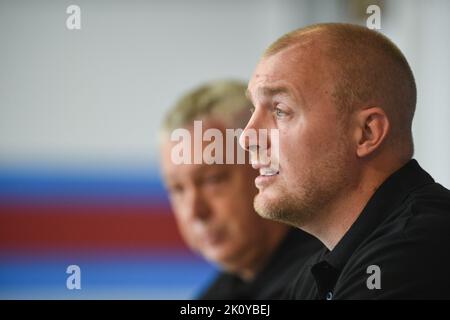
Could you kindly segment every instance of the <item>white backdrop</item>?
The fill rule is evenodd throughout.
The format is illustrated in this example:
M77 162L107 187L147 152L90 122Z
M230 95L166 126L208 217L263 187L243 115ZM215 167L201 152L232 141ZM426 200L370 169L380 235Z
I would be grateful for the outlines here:
M101 168L113 166L146 167L157 160L157 130L164 113L183 92L207 80L226 77L248 79L262 50L272 41L289 30L315 22L339 21L360 22L365 12L356 17L354 6L357 1L263 1L255 0L239 1L183 0L159 1L0 1L0 162L4 165L24 165L40 163L53 166L75 166ZM418 106L414 127L417 160L439 181L450 188L450 128L447 124L450 118L450 20L447 16L450 11L450 1L386 0L382 12L382 31L393 39L405 53L416 75L419 92ZM75 3L81 7L82 30L77 31L66 30L66 7Z

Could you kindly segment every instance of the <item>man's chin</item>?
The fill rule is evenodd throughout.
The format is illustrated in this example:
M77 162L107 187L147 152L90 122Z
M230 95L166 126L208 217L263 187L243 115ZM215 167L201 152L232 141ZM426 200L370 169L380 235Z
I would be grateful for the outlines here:
M256 212L263 218L279 222L297 227L299 227L299 221L303 219L301 219L301 212L297 212L291 205L292 205L288 198L280 196L278 197L273 194L259 193L254 200L254 207Z
M201 250L202 255L203 255L208 258L208 259L217 263L218 262L227 259L227 258L230 254L230 252L231 248L225 243L220 243L220 244L205 246L204 245L203 250Z
M256 212L262 217L266 219L279 220L279 209L281 204L280 202L280 198L273 195L269 195L267 191L265 191L257 194L254 200L254 207Z

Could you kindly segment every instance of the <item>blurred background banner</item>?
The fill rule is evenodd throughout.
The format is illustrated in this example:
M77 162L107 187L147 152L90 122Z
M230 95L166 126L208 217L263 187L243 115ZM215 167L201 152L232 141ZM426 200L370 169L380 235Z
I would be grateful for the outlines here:
M263 49L281 35L293 29L317 22L347 22L366 25L368 5L375 4L381 8L381 31L393 40L405 54L414 72L418 88L418 104L414 123L415 157L443 186L450 187L450 58L450 0L347 1L311 0L253 0L239 1L183 0L126 1L122 0L24 1L0 1L0 299L74 299L81 298L158 299L194 297L214 275L215 268L187 249L178 233L159 174L158 131L164 114L184 92L206 81L223 78L248 79ZM66 285L68 265L78 265L81 270L81 290L68 290ZM75 4L81 8L81 30L68 30L66 8Z

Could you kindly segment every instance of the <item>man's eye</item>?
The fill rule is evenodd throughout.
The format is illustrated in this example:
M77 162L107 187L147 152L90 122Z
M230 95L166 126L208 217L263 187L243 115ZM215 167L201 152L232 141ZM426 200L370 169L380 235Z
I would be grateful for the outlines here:
M223 173L219 174L218 174L207 176L204 178L204 182L206 183L213 184L217 184L221 183L225 181L227 177L227 175Z
M183 192L183 187L179 185L174 185L176 186L170 186L168 189L168 190L171 195L175 195L180 194Z
M274 113L278 118L282 118L282 117L286 116L286 112L285 112L279 108L277 107L274 108Z
M205 178L205 182L208 183L219 183L223 180L221 176L216 175L214 176L210 176Z

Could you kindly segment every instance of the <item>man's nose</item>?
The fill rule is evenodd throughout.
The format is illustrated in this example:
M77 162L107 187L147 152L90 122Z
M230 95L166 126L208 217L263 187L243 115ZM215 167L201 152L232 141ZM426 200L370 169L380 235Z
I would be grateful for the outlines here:
M250 152L256 152L262 148L266 149L270 148L270 135L267 134L269 129L264 117L263 113L259 111L255 111L252 115L250 119L239 138L239 143L242 148Z
M202 220L206 220L211 216L211 211L206 199L201 190L196 189L196 190L191 191L188 202L185 209L189 217Z

